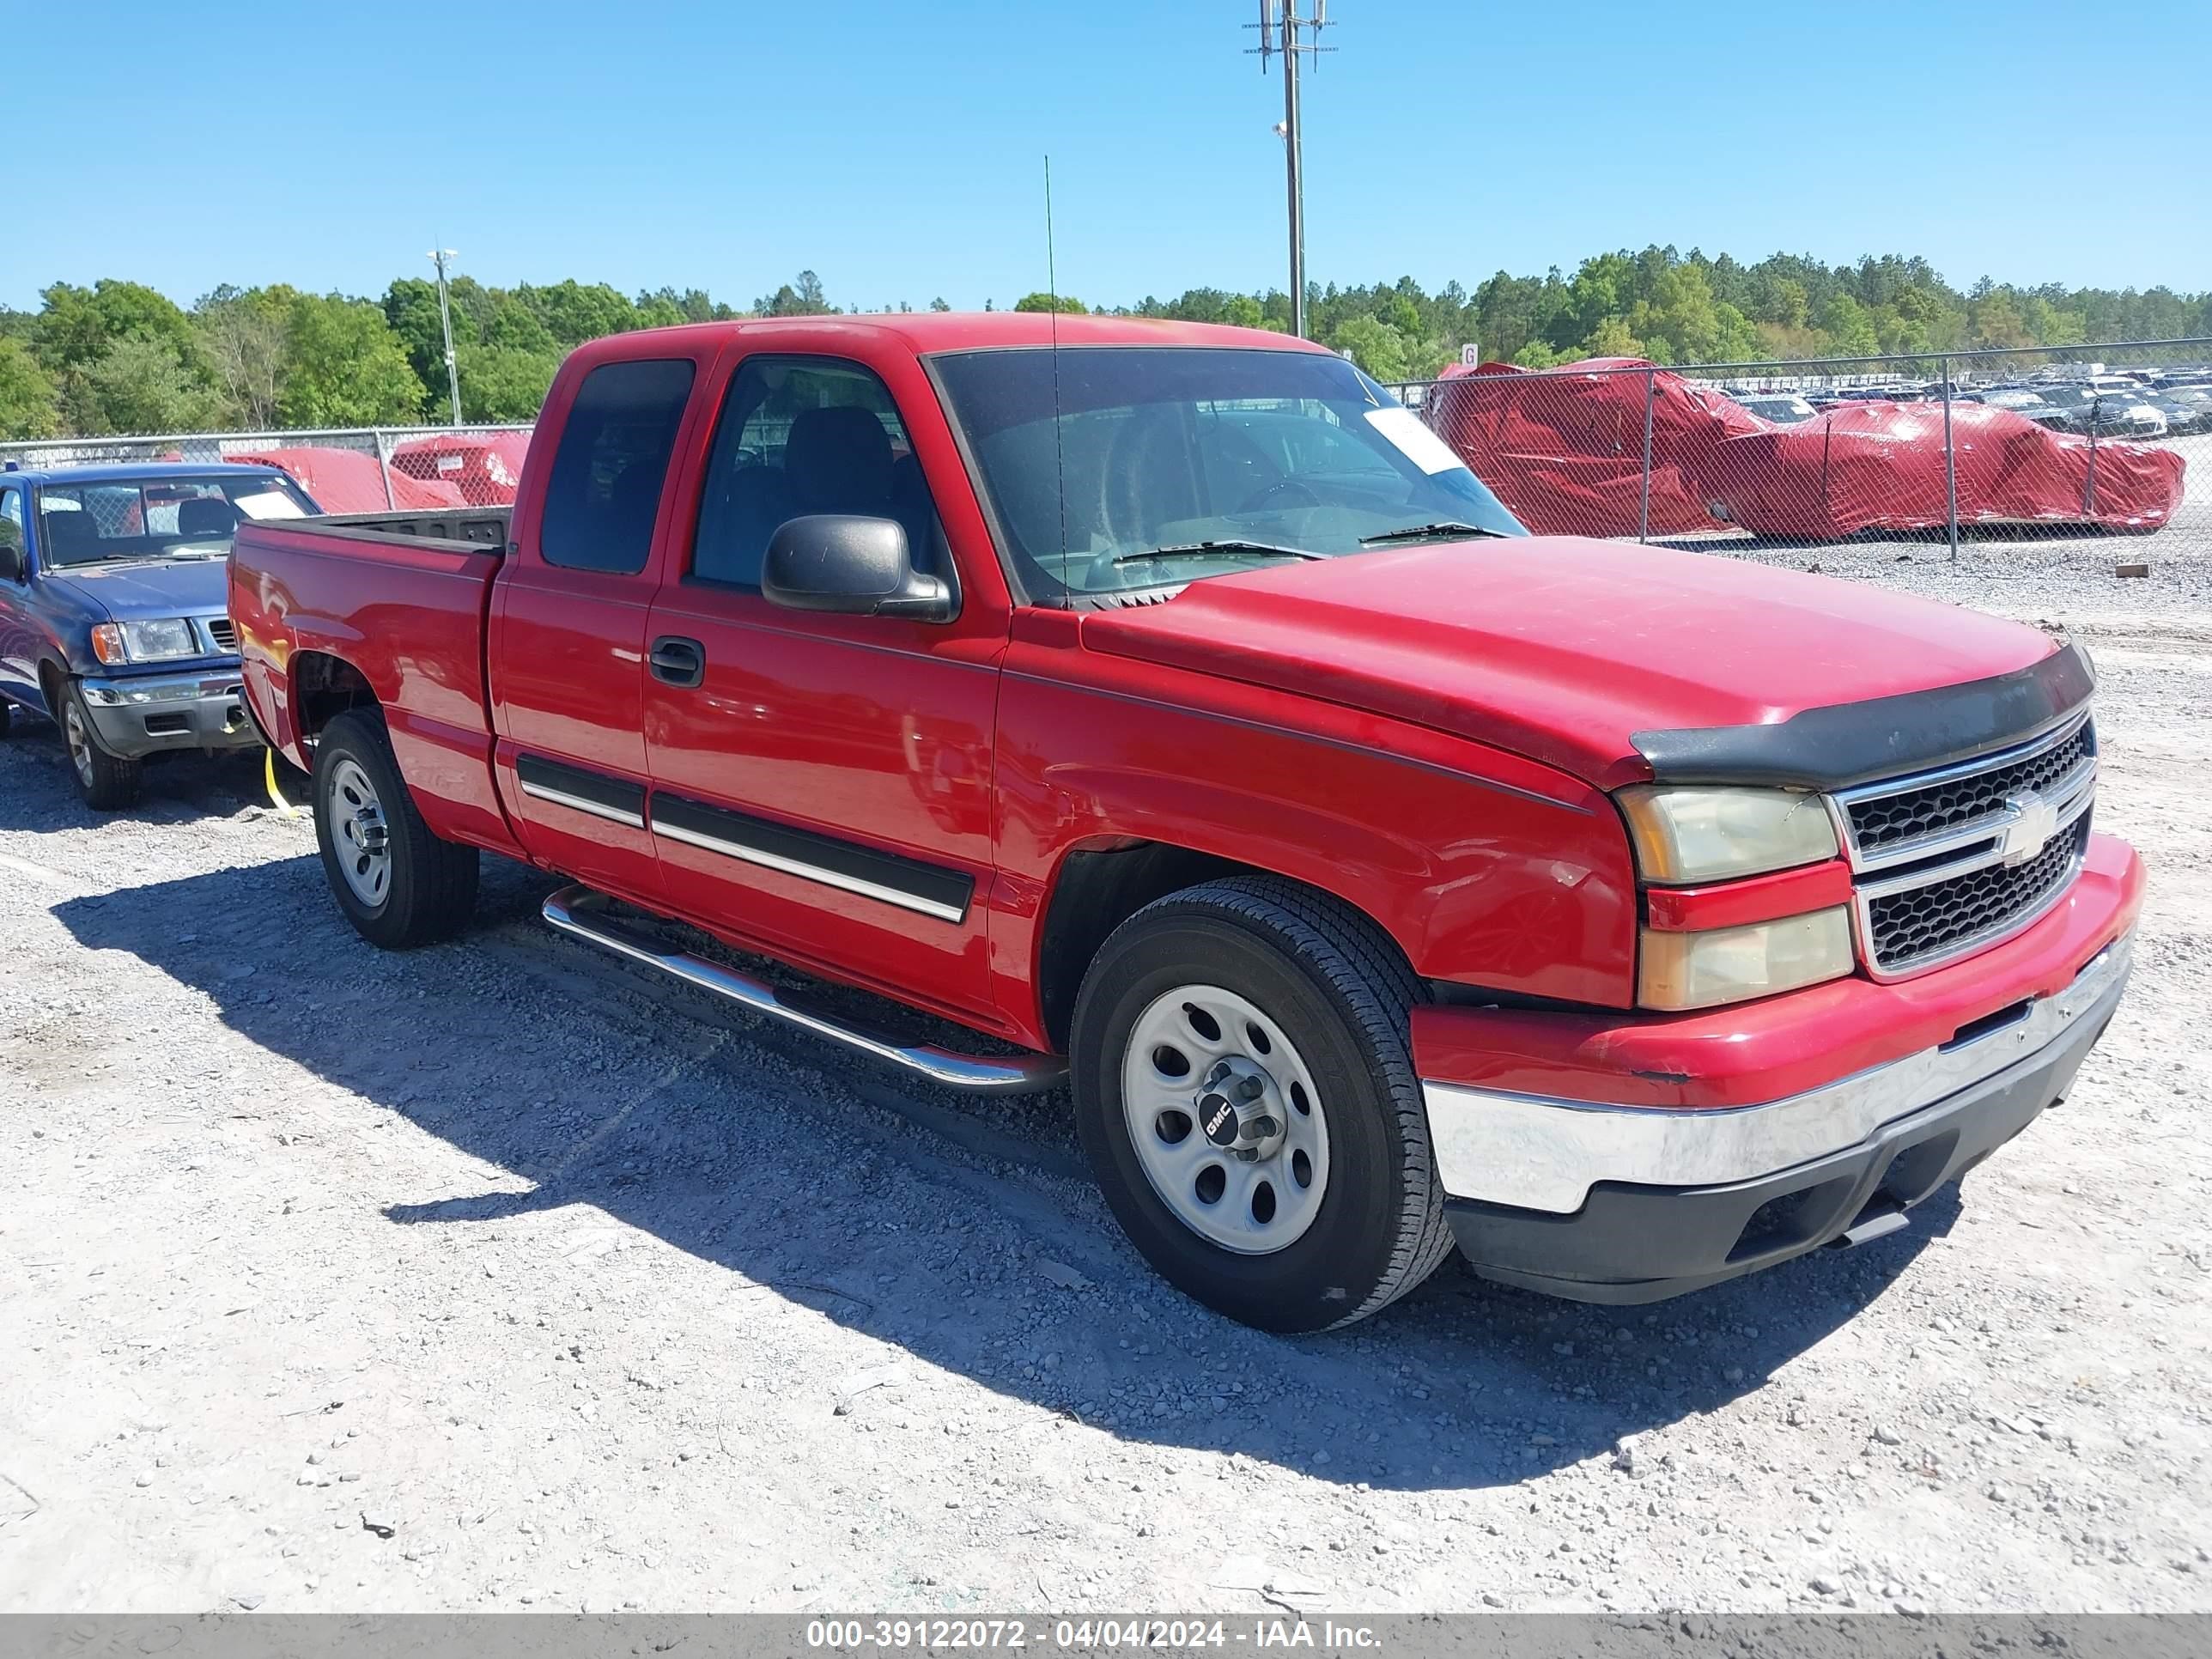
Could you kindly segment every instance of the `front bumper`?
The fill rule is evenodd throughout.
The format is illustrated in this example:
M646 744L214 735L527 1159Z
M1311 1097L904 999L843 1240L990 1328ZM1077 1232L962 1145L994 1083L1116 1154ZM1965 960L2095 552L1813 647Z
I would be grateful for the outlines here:
M1437 1083L1424 1085L1450 1224L1462 1250L1484 1276L1582 1301L1656 1301L1776 1263L1833 1241L1855 1242L1899 1224L1902 1212L1966 1171L2058 1099L2112 1016L2130 971L2132 935L2114 939L2053 994L2028 999L1961 1029L1949 1041L1817 1089L1762 1104L1702 1110L1565 1101Z
M260 741L243 707L240 671L233 664L174 674L83 678L78 684L100 744L118 757L131 758L170 750L222 750L257 746Z

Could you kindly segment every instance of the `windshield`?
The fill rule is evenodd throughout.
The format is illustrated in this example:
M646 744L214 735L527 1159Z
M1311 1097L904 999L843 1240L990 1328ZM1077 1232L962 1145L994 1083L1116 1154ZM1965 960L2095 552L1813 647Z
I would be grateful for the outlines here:
M227 556L239 519L297 518L315 512L313 505L284 478L242 472L236 477L132 478L123 477L79 484L44 486L38 492L40 557L47 567L63 568L125 560Z
M1437 437L1348 361L1323 354L1266 349L1132 346L995 349L944 355L932 361L1004 541L1030 595L1042 600L1160 586L1307 556L1340 556L1445 537L1528 532Z

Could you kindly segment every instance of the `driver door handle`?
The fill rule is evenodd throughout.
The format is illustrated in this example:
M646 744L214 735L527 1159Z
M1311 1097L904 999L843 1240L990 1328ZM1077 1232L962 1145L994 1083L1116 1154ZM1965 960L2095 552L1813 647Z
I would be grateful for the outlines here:
M663 636L653 641L647 662L654 678L670 685L688 688L702 684L706 663L703 647L697 640L679 636Z

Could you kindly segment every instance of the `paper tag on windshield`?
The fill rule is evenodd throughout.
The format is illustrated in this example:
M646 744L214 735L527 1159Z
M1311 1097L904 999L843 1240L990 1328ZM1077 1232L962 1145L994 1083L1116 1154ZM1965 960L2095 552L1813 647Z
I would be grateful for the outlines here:
M1401 406L1366 410L1365 419L1425 473L1431 475L1464 465L1459 457L1411 411Z
M305 516L304 510L292 497L280 491L270 491L234 497L234 505L246 517L258 521L279 519L295 519Z

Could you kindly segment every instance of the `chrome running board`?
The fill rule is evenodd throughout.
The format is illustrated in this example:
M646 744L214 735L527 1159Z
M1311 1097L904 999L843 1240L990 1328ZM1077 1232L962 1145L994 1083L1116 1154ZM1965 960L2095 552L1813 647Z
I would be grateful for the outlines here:
M553 927L720 996L750 1012L783 1021L950 1089L981 1095L1038 1093L1057 1087L1066 1079L1066 1067L1059 1058L1037 1053L994 1058L964 1054L933 1045L908 1045L792 1005L772 986L693 953L667 946L624 927L619 920L604 914L614 901L580 884L562 889L544 900L541 914Z

